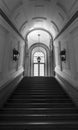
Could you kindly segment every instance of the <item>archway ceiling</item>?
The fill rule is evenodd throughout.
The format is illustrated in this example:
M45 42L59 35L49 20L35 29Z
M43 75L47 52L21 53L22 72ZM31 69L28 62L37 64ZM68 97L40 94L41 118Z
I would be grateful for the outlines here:
M77 5L78 0L0 0L0 6L2 9L14 24L24 37L25 37L27 32L32 29L38 27L46 28L48 30L52 33L53 37L54 38L57 34L63 27L68 20L71 16L75 6Z
M27 38L28 40L28 48L29 48L35 43L42 43L49 47L50 43L51 36L46 32L42 30L35 30L31 32L30 32Z

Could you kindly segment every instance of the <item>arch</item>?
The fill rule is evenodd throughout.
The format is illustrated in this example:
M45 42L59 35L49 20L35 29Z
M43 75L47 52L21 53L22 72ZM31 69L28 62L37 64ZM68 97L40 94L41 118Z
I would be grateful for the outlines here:
M46 29L42 28L33 28L35 29L31 29L31 30L27 32L25 40L26 38L27 40L27 37L29 34L30 33L37 30L41 30L46 32L51 36L52 42L53 40L52 34Z
M32 47L32 43L33 45L36 41L36 43L39 42L40 44L40 42L45 44L49 47L52 46L53 48L53 40L51 36L48 32L43 29L37 28L39 29L35 29L31 31L28 33L26 41L27 41L28 47L28 49L31 45ZM40 34L40 37L38 37L38 34ZM45 37L45 41L44 39ZM34 38L34 36L35 36L35 37ZM44 37L44 38L43 39L43 37Z
M27 19L21 26L19 30L21 33L22 28L23 30L26 25L27 25L28 21Z
M32 69L31 65L32 67L32 53L33 49L39 46L39 47L43 48L46 52L46 66L45 70L46 68L45 76L50 76L50 66L49 68L50 64L49 65L50 61L50 57L49 59L50 55L50 50L45 44L41 43L36 43L32 45L29 49L29 70L28 75L30 76L31 75L32 77L33 74Z
M39 51L44 54L46 54L41 50ZM38 52L38 50L34 52L33 55L37 52Z
M54 21L51 21L51 22L55 27L57 30L58 33L59 31L59 29L57 25Z
M47 54L45 53L47 53L45 49L41 47L38 48L39 47L34 48L32 51L32 56L31 54L32 58L31 56L32 62L32 66L33 64L32 71L33 76L45 76L45 72L47 75L46 71L47 69L46 66L47 68L46 64L47 58L46 59ZM37 67L39 68L34 68ZM41 70L41 68L42 68L42 69ZM37 73L37 71L38 71L38 72Z
M44 28L38 27L39 28L34 28L30 30L26 33L26 35L25 39L27 39L27 37L29 34L30 33L33 31L38 30L42 30L46 32L50 35L52 40L53 40L53 37L50 31L49 30ZM28 24L28 20L24 22L21 26L19 30L21 33L22 28L27 24ZM52 25L53 24L54 25L58 32L59 32L59 30L56 24L54 23L53 22L54 21L50 21Z
M32 20L40 19L45 20L47 20L47 18L45 17L33 17Z
M26 34L26 44L29 44L28 43L28 35L34 31L38 31L38 30L46 32L50 37L51 38L50 43L49 47L50 46L52 46L53 49L53 38L51 33L47 30L43 28L36 28L31 30ZM34 42L33 44L35 44ZM41 43L42 43L42 42L41 41ZM43 42L43 44L44 44L44 43ZM28 46L29 45L27 45L27 46ZM32 45L31 44L31 46L32 46Z
M39 46L43 48L47 51L49 51L48 45L47 47L44 43L35 43L29 48L29 52L30 51L34 50L32 49Z

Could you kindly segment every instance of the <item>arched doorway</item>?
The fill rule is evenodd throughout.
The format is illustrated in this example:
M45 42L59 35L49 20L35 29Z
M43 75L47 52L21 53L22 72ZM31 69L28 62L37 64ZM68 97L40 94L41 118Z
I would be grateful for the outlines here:
M29 76L50 76L50 52L48 47L42 43L36 43L30 47L29 50L29 63L28 67L29 65L28 70L29 70L28 73ZM36 71L37 69L37 73Z
M33 76L45 76L45 64L46 58L44 57L46 57L44 53L40 51L38 51L34 53L33 58Z

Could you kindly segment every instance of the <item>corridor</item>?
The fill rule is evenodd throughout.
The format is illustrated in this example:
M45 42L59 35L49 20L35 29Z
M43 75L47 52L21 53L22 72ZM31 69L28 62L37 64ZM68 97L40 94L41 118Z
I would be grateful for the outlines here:
M51 130L78 130L78 0L0 0L0 130L36 130L40 129Z

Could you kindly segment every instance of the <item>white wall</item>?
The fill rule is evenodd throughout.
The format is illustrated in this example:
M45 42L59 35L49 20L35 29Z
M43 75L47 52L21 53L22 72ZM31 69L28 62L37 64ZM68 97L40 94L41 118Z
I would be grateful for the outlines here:
M12 28L8 25L4 19L0 16L0 87L6 83L8 81L15 78L17 76L23 72L23 65L24 49L25 44L24 42ZM20 53L19 60L15 62L14 60L13 62L13 48L16 48Z
M71 84L75 86L77 89L78 87L78 21L76 21L78 20L74 21L74 23L64 32L62 34L56 41L55 39L54 45L55 49L56 65L55 69L56 73L57 73L65 79ZM66 62L62 62L62 71L61 68L60 54L60 50L63 50L65 47L66 51Z

